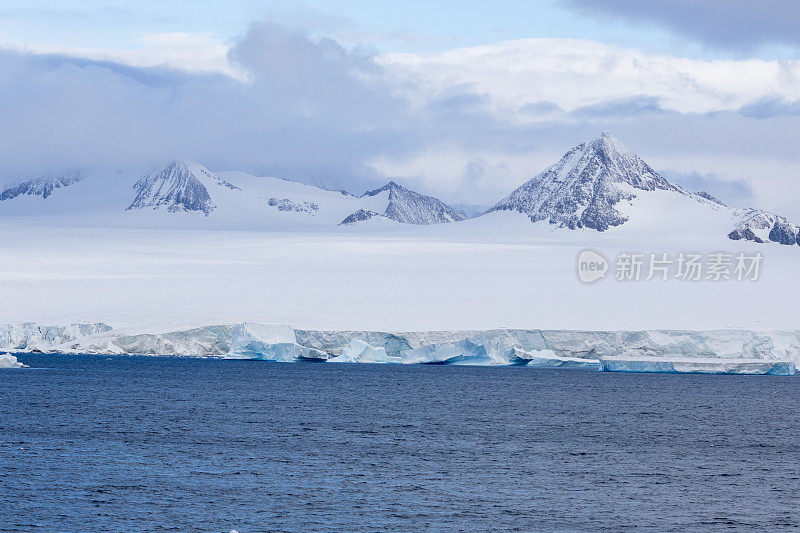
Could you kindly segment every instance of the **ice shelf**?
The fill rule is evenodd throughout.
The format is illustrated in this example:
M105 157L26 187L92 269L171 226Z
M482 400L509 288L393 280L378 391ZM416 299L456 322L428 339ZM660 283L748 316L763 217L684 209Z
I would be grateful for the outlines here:
M619 371L793 374L800 359L800 330L767 331L729 330L698 331L678 330L607 331L512 329L400 332L355 330L347 331L301 330L291 326L246 322L238 324L218 324L177 331L128 333L99 323L77 324L65 326L42 326L30 323L0 326L0 352L24 353L39 352L86 354L118 354L255 359L286 362L311 361L463 365L510 365L537 368L577 368Z
M605 357L600 359L600 371L611 372L658 373L692 373L715 374L755 374L778 375L795 375L796 371L795 363L791 361L722 358L718 359L702 358L695 358L633 357L620 356L618 357Z

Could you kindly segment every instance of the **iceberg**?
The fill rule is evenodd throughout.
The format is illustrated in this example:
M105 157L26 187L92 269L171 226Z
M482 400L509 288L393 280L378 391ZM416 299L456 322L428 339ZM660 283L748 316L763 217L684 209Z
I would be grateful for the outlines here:
M235 327L232 334L229 351L226 357L234 359L256 359L280 362L311 361L325 361L331 357L328 353L309 347L297 344L294 329L287 325L244 323Z
M384 347L375 347L360 339L352 339L347 347L345 347L342 354L328 361L332 362L363 363L400 363L401 359L397 357L389 357Z
M739 374L782 375L795 375L796 369L794 362L774 360L721 358L712 359L708 358L633 357L629 356L617 356L613 357L601 357L600 362L600 371L613 372L627 372L642 373L646 372L665 373Z
M6 353L7 354L0 354L0 369L9 369L24 368L28 368L28 366L18 361L16 357L10 354Z

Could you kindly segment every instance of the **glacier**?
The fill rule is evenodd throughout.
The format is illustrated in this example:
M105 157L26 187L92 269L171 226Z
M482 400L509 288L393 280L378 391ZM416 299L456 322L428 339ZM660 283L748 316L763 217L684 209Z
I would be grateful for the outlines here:
M792 361L788 361L749 359L672 358L646 357L641 358L621 356L617 357L605 357L600 359L600 371L611 372L656 373L691 373L714 374L759 374L793 376L796 372L796 364Z

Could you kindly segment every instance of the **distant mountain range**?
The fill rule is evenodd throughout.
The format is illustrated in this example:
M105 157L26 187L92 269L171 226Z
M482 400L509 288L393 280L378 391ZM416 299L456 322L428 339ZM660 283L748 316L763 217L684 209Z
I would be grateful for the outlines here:
M350 225L381 222L423 225L457 222L476 215L474 208L460 211L436 198L418 193L392 181L359 197L275 178L260 178L241 172L214 173L196 162L175 160L136 176L117 175L111 176L80 172L38 177L0 189L0 216L37 216L43 204L48 206L47 214L86 217L96 214L134 224L142 218L126 219L124 213L191 213L233 225L255 228L291 227L295 225ZM600 137L572 148L559 161L521 186L480 216L504 212L516 212L526 215L533 223L546 223L564 229L606 231L619 227L655 221L669 231L668 224L680 220L683 212L692 212L715 222L707 230L722 233L735 240L745 239L758 243L773 242L786 245L800 245L800 228L782 216L753 208L730 208L706 191L690 192L665 179L609 132L604 132ZM160 215L153 223L164 222Z

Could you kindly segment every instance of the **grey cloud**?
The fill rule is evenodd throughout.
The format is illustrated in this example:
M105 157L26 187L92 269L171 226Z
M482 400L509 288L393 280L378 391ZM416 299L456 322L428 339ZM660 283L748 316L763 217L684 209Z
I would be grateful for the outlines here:
M263 174L275 174L333 187L370 185L377 177L363 162L379 153L399 154L415 146L413 137L403 133L408 120L405 102L394 97L381 70L367 53L344 49L332 40L314 41L303 34L270 24L255 25L231 53L231 60L249 71L253 80L246 84L220 76L196 75L161 69L128 67L118 64L51 55L45 56L0 51L0 159L4 161L4 173L13 174L87 165L138 166L173 157L189 157L219 168L239 168Z
M770 118L781 115L800 115L800 101L789 101L771 98L769 99L763 99L744 106L740 109L740 113L744 116L759 119Z
M397 96L399 80L383 70L368 49L347 49L331 39L318 40L280 26L258 23L231 51L231 61L250 72L250 80L245 83L222 76L200 75L164 69L129 67L110 62L0 51L0 183L25 174L91 166L139 168L174 157L194 158L214 169L237 169L355 191L365 190L386 179L369 165L375 159L403 162L423 153L469 153L450 174L458 179L449 182L432 171L411 169L420 176L410 176L421 191L472 204L500 198L512 189L505 184L524 181L560 157L568 149L608 128L651 163L669 167L670 161L684 159L724 162L732 156L779 162L783 168L796 164L800 158L793 133L800 125L800 116L760 112L765 118L756 121L737 112L686 114L661 110L658 101L647 96L614 100L567 113L548 101L524 105L511 120L493 111L492 98L468 86L452 86L429 100L412 104ZM758 197L764 190L774 204L758 206L780 211L783 204L796 205L796 194L776 194L780 187L797 188L775 172L749 174ZM726 192L706 183L708 191L734 204L745 190Z
M778 44L800 46L800 2L794 0L616 0L562 0L562 5L593 16L612 17L636 23L651 23L663 26L675 32L713 46L735 50L752 48L762 45Z
M661 113L665 110L660 106L658 97L646 96L636 96L613 100L579 108L573 111L572 115L576 117L606 118L611 117L621 118L632 117L637 117L646 114Z
M683 172L667 169L659 172L675 183L690 191L695 192L705 191L709 193L732 207L752 207L755 203L755 197L753 189L750 183L744 179L726 180L713 173Z
M562 111L561 107L555 103L550 101L541 101L539 102L523 104L518 110L520 113L534 115L545 115L555 113Z

